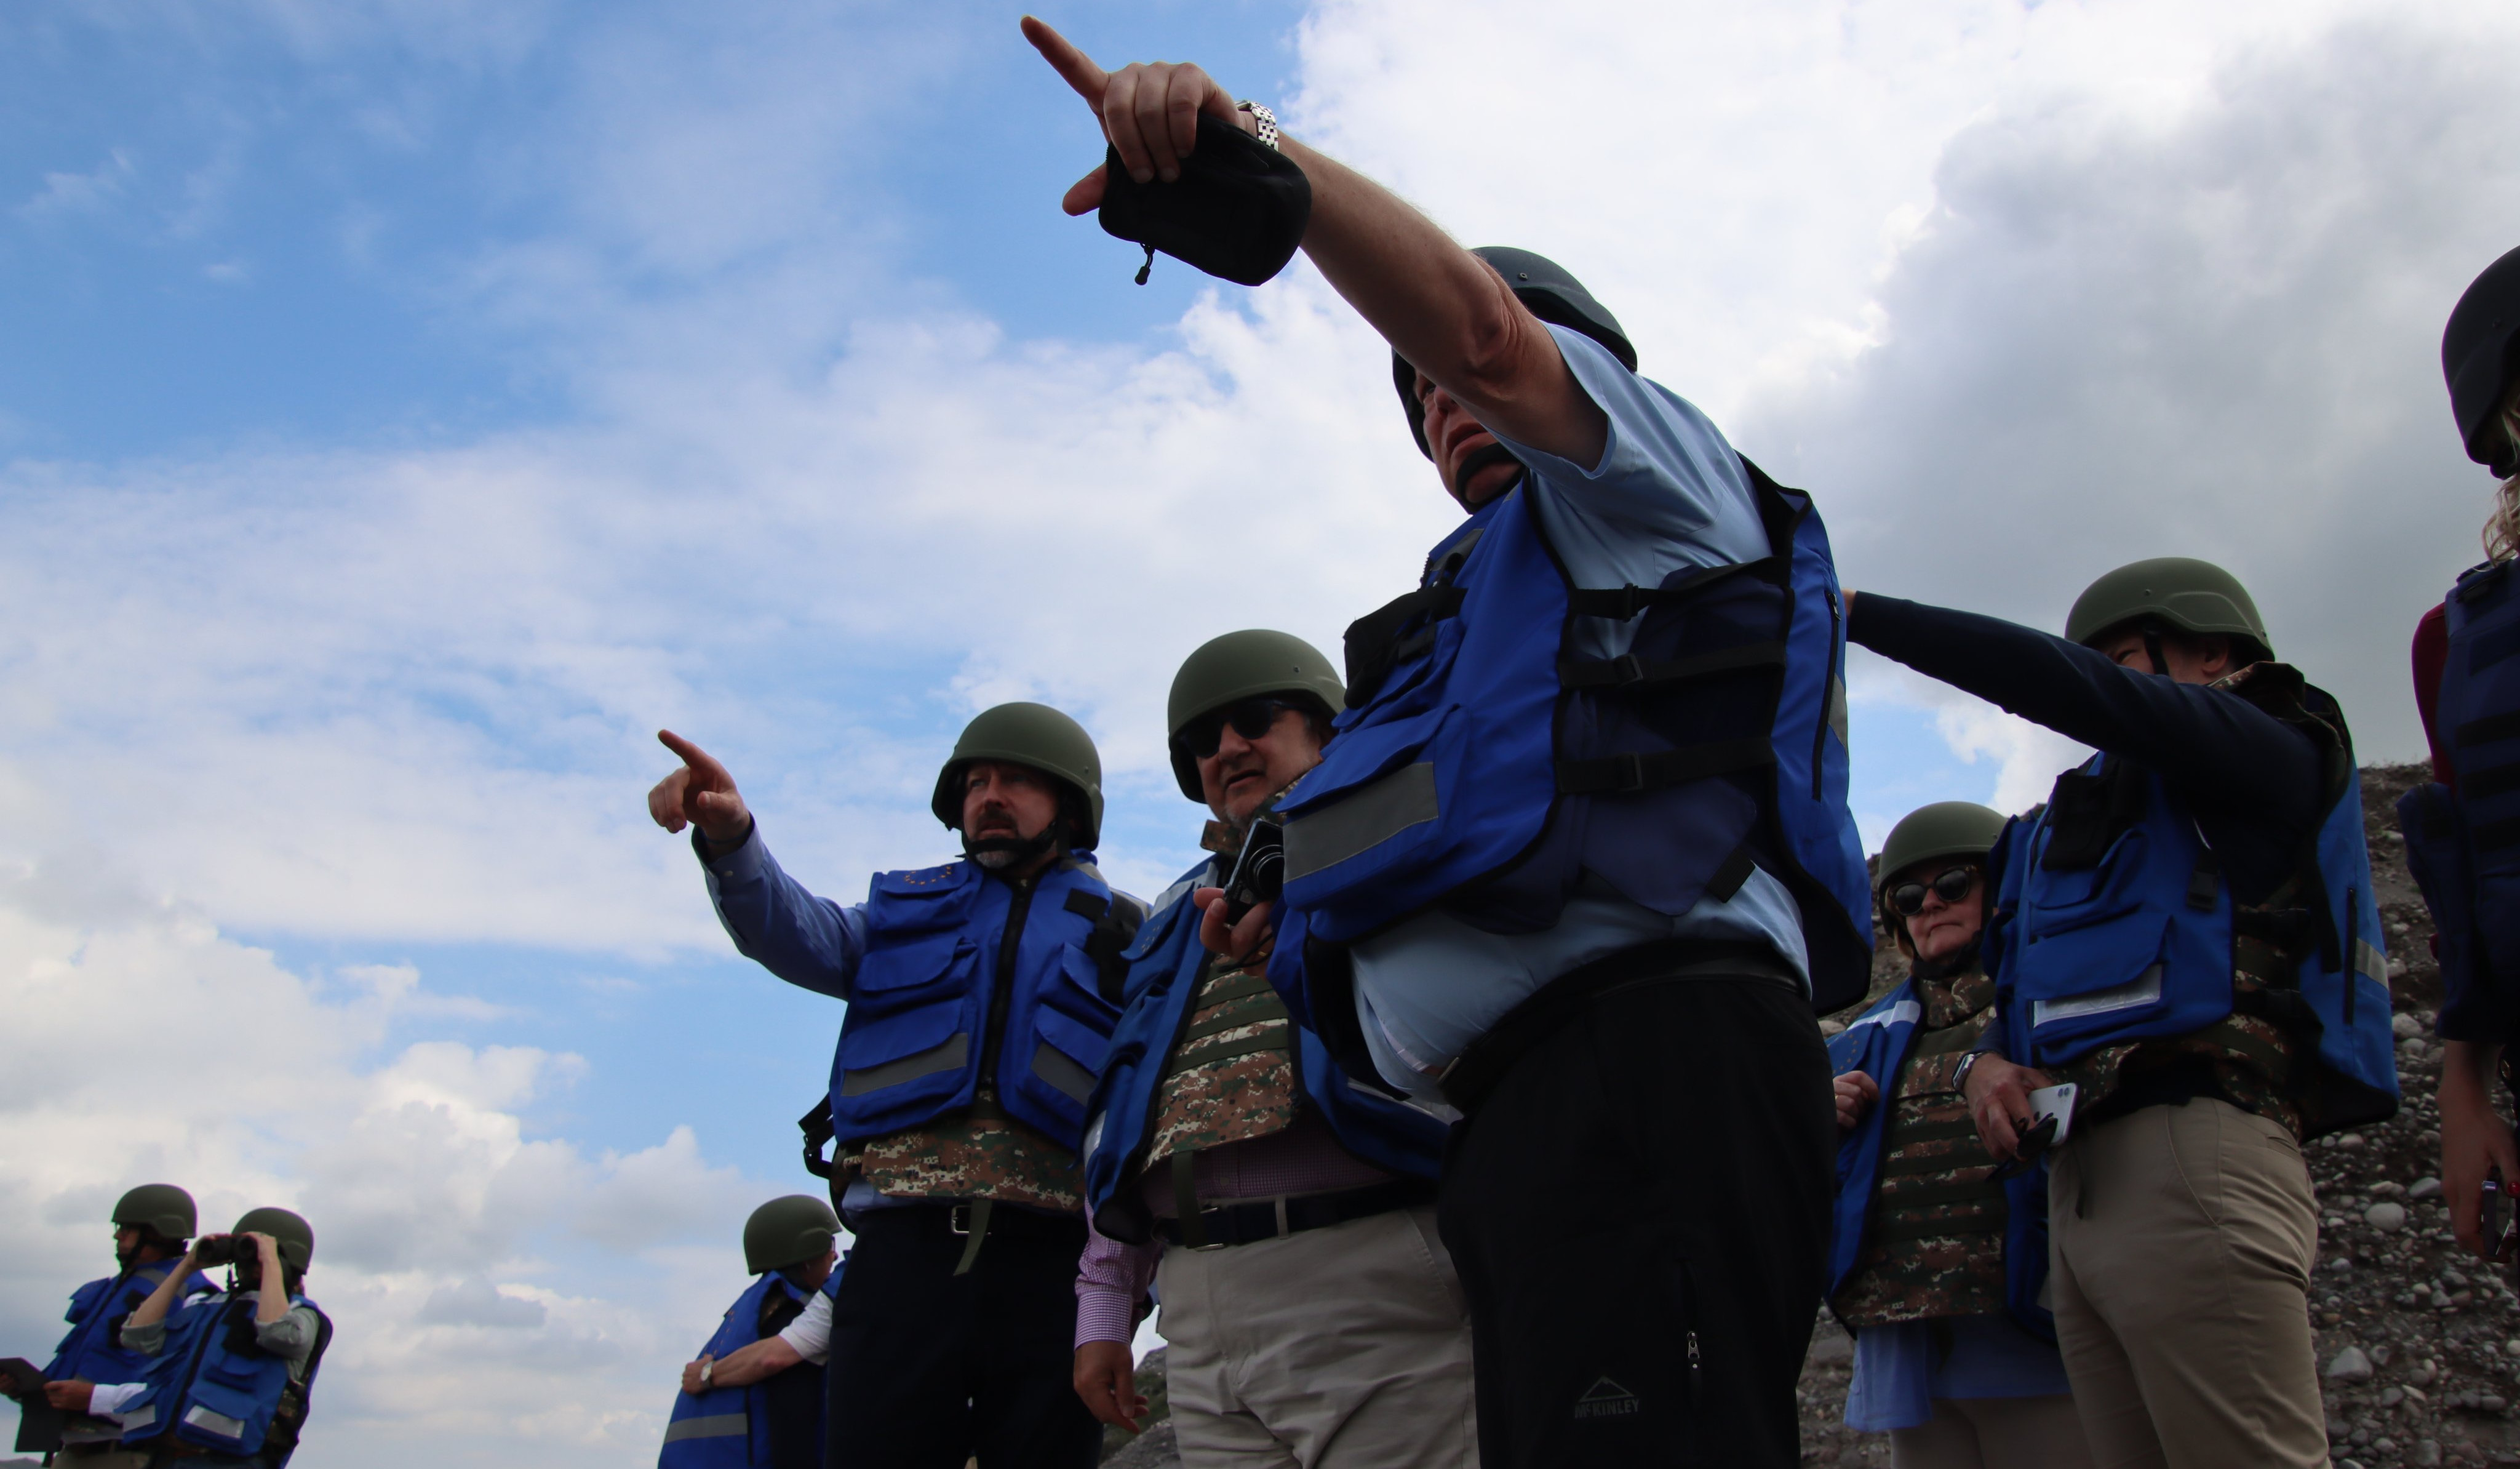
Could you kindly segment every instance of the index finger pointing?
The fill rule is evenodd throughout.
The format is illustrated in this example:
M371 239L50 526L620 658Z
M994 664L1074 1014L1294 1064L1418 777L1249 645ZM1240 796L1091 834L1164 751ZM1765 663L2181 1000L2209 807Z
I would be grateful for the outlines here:
M660 742L674 754L696 769L716 766L714 759L697 746L668 730L658 730L657 735Z
M1087 56L1047 23L1031 16L1024 16L1019 23L1024 36L1075 91L1099 112L1108 75Z

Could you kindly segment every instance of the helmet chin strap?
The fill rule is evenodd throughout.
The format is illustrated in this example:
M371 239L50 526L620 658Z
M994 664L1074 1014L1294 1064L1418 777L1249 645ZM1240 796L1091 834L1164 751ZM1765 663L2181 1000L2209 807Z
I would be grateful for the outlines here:
M1512 489L1529 471L1502 442L1492 442L1466 455L1455 475L1451 493L1466 510L1477 510L1466 498L1464 487L1474 477L1488 468L1500 465L1512 465L1520 472L1481 504L1494 501Z
M2165 658L2162 633L2158 627L2146 626L2143 630L2143 643L2154 674L2162 676L2171 676L2171 669Z

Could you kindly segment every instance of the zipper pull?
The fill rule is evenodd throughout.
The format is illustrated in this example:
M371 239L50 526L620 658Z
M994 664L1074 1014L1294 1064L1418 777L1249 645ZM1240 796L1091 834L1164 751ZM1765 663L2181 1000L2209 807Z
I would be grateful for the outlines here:
M1698 1399L1702 1376L1702 1368L1699 1342L1692 1328L1686 1333L1686 1348L1688 1378L1688 1391L1692 1403Z
M1145 245L1146 260L1135 276L1135 285L1144 286L1148 282L1155 251L1151 245Z

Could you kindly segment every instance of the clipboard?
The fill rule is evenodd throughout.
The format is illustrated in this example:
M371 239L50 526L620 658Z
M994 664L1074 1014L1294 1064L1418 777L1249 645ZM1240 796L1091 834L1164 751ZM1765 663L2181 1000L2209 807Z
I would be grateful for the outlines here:
M17 1452L49 1453L61 1447L61 1431L68 1415L52 1407L41 1390L48 1380L42 1371L21 1357L0 1358L0 1377L6 1379L20 1410L21 1420L14 1447Z

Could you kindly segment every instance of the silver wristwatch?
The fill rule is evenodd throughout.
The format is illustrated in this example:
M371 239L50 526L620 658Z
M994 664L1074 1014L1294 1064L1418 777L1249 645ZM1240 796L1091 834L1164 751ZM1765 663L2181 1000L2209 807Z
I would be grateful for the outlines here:
M1237 110L1252 116L1255 124L1255 136L1259 142L1273 151L1280 151L1280 128L1273 111L1265 105L1246 99L1237 103Z
M1972 1050L1965 1053L1957 1064L1953 1073L1952 1089L1964 1094L1965 1082L1969 1074L1978 1061L1992 1052L1984 1050Z

